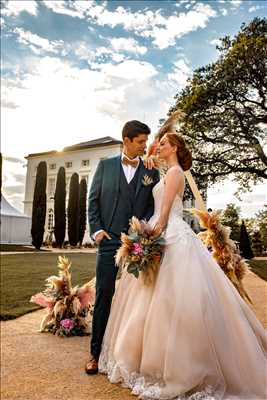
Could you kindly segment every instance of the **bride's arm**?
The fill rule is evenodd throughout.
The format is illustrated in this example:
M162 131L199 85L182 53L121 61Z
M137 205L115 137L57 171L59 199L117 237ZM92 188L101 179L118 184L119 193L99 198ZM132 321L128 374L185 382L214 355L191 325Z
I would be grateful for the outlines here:
M174 167L169 170L166 175L165 180L165 188L161 207L160 216L154 228L154 232L157 236L164 230L168 222L169 215L175 196L179 193L183 192L184 179L183 172Z

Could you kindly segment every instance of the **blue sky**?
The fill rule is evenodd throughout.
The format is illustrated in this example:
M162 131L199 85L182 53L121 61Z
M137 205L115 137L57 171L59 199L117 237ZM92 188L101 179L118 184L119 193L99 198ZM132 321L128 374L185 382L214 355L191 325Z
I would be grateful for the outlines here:
M1 114L2 150L4 157L4 193L12 204L21 209L24 193L25 171L23 157L30 153L49 150L107 135L120 137L121 127L128 119L139 119L148 123L155 132L159 119L165 117L176 93L181 90L194 69L214 61L218 56L216 45L220 37L237 33L242 23L267 14L267 3L263 1L222 0L212 1L92 1L30 0L26 1L2 0L1 4L2 58L1 73L2 107ZM234 185L229 183L222 190L221 186L209 190L209 206L222 208L228 201L236 201L233 196ZM264 194L264 187L260 184L250 195L243 198L242 207L244 215L252 214L267 200Z

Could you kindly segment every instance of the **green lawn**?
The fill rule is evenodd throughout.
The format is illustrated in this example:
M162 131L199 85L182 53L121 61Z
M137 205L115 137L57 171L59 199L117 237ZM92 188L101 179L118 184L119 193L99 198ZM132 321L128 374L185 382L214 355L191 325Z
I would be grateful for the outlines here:
M250 260L249 263L250 269L261 278L267 281L267 259L263 260Z
M1 256L1 292L0 315L0 319L12 319L29 312L38 309L39 307L29 302L32 295L43 290L45 286L45 279L50 276L58 274L57 261L58 254L52 253L44 253L13 254ZM95 254L73 253L70 254L63 252L72 262L71 273L72 271L72 282L73 286L85 283L95 276Z

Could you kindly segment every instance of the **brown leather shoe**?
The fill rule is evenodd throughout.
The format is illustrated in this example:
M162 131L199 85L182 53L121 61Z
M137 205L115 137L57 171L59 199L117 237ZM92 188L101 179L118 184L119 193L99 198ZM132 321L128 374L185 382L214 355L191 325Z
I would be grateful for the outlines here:
M98 373L98 362L93 356L85 365L85 372L89 375L93 375Z

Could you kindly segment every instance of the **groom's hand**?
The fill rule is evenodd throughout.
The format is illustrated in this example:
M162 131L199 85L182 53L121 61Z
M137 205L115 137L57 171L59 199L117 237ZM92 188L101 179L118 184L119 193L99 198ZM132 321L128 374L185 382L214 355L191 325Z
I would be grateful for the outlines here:
M155 168L156 164L155 166L155 161L153 156L150 156L148 157L143 160L144 165L146 166L144 167L150 170L154 168Z
M97 234L95 238L96 245L97 244L99 244L103 239L105 237L110 240L111 240L111 238L107 232L103 230Z

